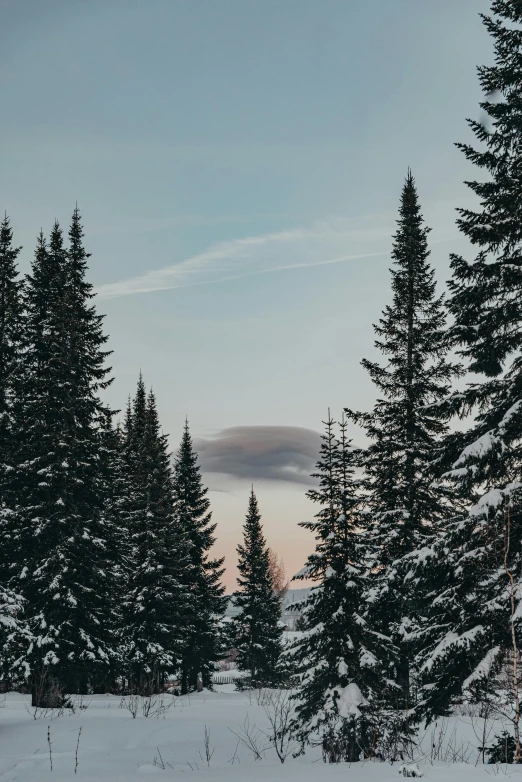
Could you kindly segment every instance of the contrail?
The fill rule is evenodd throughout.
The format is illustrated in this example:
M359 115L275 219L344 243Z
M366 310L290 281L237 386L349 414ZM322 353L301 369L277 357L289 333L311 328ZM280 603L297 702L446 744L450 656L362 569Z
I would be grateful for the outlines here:
M390 231L379 229L363 231L339 230L328 224L323 224L312 230L300 229L238 239L220 243L201 253L174 264L128 279L99 286L96 291L100 298L111 298L149 293L154 291L184 288L236 280L251 276L315 267L389 255L391 249L369 252L357 252L339 255L323 260L324 256L333 249L332 245L345 245L349 241L390 238ZM311 256L310 260L293 263L276 263L271 266L264 265L260 268L251 268L266 263L268 252L275 256L274 261L282 255ZM437 244L450 240L446 238L431 243Z
M260 269L233 275L211 279L177 284L164 284L152 286L125 288L126 282L107 284L99 287L96 292L100 298L110 298L147 293L162 290L170 290L231 281L252 276L303 268L309 268L338 263L370 257L377 257L389 255L390 250L378 252L348 255L317 262L289 264L265 269ZM135 278L130 282L137 283L140 278Z
M224 281L260 274L341 262L353 259L387 253L355 253L344 255L337 254L329 260L321 260L335 249L341 249L347 242L389 237L389 231L374 229L365 231L340 229L324 222L312 229L298 229L222 242L201 253L174 264L128 279L99 286L96 293L102 298L109 298ZM280 263L290 255L310 259L294 263ZM266 266L271 255L273 265ZM207 279L200 279L204 274Z

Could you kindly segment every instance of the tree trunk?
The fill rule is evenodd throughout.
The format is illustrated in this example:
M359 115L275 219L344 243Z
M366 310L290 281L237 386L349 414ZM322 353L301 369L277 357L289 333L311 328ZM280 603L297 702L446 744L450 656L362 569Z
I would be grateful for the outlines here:
M31 694L31 706L39 708L60 708L63 704L63 689L60 681L56 678L49 675L46 671L42 671L39 675L37 674L33 676Z
M397 683L400 688L400 692L397 697L398 700L397 707L401 710L409 708L410 685L410 662L407 647L402 647L397 667Z

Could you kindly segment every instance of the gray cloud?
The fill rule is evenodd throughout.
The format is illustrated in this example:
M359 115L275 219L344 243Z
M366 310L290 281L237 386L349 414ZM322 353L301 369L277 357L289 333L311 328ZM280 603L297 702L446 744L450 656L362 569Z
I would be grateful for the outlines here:
M224 429L210 439L195 439L195 445L203 472L220 473L249 480L263 479L311 485L315 482L309 478L313 470L319 454L320 436L318 432L306 428L287 426L244 426Z

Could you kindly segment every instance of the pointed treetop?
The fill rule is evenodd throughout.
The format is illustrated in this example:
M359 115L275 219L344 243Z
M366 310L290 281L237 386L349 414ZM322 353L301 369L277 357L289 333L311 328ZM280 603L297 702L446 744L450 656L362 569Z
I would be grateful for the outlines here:
M249 514L259 515L257 498L255 494L253 484L252 485L249 500Z
M156 399L153 389L151 388L147 396L147 413L149 417L154 419L159 425L159 421L158 417Z
M8 253L8 261L14 263L22 247L14 248L11 245L13 237L13 233L7 212L5 212L4 217L0 225L0 254L5 257Z

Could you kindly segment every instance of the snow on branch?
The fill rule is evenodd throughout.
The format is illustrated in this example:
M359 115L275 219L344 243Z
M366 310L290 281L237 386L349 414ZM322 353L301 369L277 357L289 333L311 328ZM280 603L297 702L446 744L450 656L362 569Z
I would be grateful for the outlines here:
M463 691L469 688L472 683L476 681L487 677L489 674L498 656L502 651L499 646L495 646L487 652L485 656L477 666L470 676L464 681L462 687Z
M476 627L459 635L451 631L447 633L445 637L438 644L433 651L430 656L422 666L421 670L426 671L431 670L437 661L445 656L450 649L459 648L467 648L475 641L477 637L483 633L486 629L481 625L477 625Z

